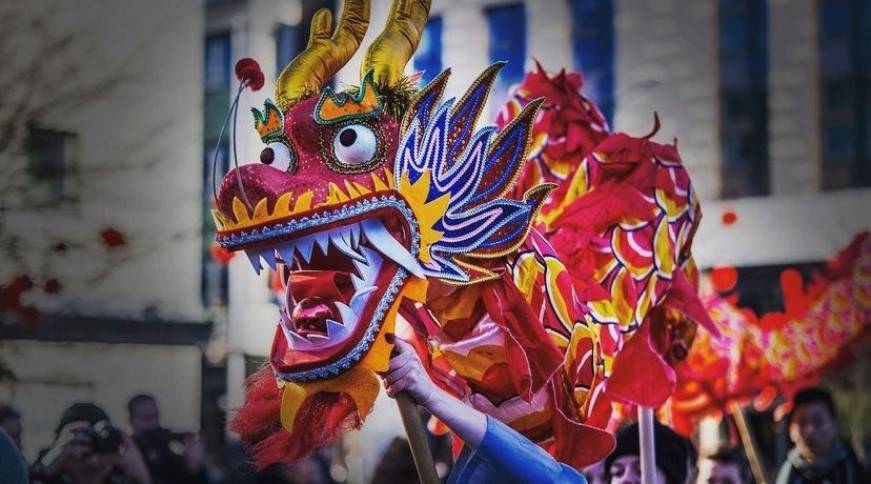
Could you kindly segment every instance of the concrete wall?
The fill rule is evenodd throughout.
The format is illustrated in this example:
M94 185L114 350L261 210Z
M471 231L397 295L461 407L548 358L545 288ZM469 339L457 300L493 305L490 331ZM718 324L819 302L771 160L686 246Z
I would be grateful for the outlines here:
M716 2L682 2L675 0L654 0L647 2L616 0L615 5L615 85L616 109L613 129L637 136L649 133L653 125L653 112L659 114L663 126L653 140L666 143L678 139L681 157L690 172L698 195L705 200L719 197L719 173L720 169Z
M817 32L816 2L807 1L769 0L769 89L769 147L771 191L772 195L812 195L820 189L820 152Z

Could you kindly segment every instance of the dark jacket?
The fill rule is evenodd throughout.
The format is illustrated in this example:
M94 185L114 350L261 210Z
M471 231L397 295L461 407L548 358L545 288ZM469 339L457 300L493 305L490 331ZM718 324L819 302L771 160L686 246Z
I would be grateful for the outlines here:
M815 460L812 464L802 457L797 447L793 448L789 453L777 476L775 484L865 484L871 482L871 478L862 467L853 451L846 445L840 442L836 442L826 458Z

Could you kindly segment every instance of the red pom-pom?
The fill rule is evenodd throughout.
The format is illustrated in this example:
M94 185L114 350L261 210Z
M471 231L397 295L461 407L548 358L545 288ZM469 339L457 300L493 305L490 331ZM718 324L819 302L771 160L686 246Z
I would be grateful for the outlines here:
M50 294L54 294L60 291L61 287L62 287L60 283L57 279L52 277L45 280L43 284L43 291Z
M210 254L213 259L222 265L227 265L231 259L235 256L235 253L227 250L222 247L216 242L212 242L210 249Z
M711 271L711 279L715 290L719 292L727 292L733 290L738 280L738 273L736 268L732 266L719 266L713 268Z
M241 82L247 82L252 91L257 91L262 88L265 82L265 77L259 65L254 59L248 58L243 58L238 61L235 66L235 72L237 79Z
M101 238L104 244L108 247L117 247L122 246L126 244L126 240L124 234L118 230L112 227L108 227L101 232Z
M737 222L737 215L735 211L730 209L728 209L723 212L722 217L722 223L725 225L731 225Z

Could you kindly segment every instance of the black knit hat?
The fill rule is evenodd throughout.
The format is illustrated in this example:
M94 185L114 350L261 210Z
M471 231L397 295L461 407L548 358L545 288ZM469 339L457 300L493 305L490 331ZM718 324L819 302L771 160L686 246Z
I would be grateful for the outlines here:
M683 484L687 479L690 460L695 460L696 453L689 441L669 428L655 421L654 426L654 435L656 456L655 461L658 468L663 471L671 484ZM638 424L633 424L618 433L615 450L605 459L605 470L609 475L611 464L618 458L625 455L640 456L639 431Z
M85 421L92 425L104 420L108 422L109 418L103 409L92 403L74 403L67 408L63 414L56 430L56 436L58 436L65 426L72 422Z

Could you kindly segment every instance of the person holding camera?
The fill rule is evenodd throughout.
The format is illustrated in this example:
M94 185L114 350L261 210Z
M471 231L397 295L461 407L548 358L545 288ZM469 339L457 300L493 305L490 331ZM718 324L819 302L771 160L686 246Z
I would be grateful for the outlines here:
M133 439L142 453L153 480L153 484L170 484L175 483L198 484L207 482L204 445L196 433L177 433L161 427L156 399L152 395L140 394L130 399L128 403L129 420L133 434Z
M42 451L30 470L32 482L43 484L151 484L151 478L142 455L130 436L112 425L106 413L99 407L91 403L75 403L65 411L57 428L55 440L50 447Z

